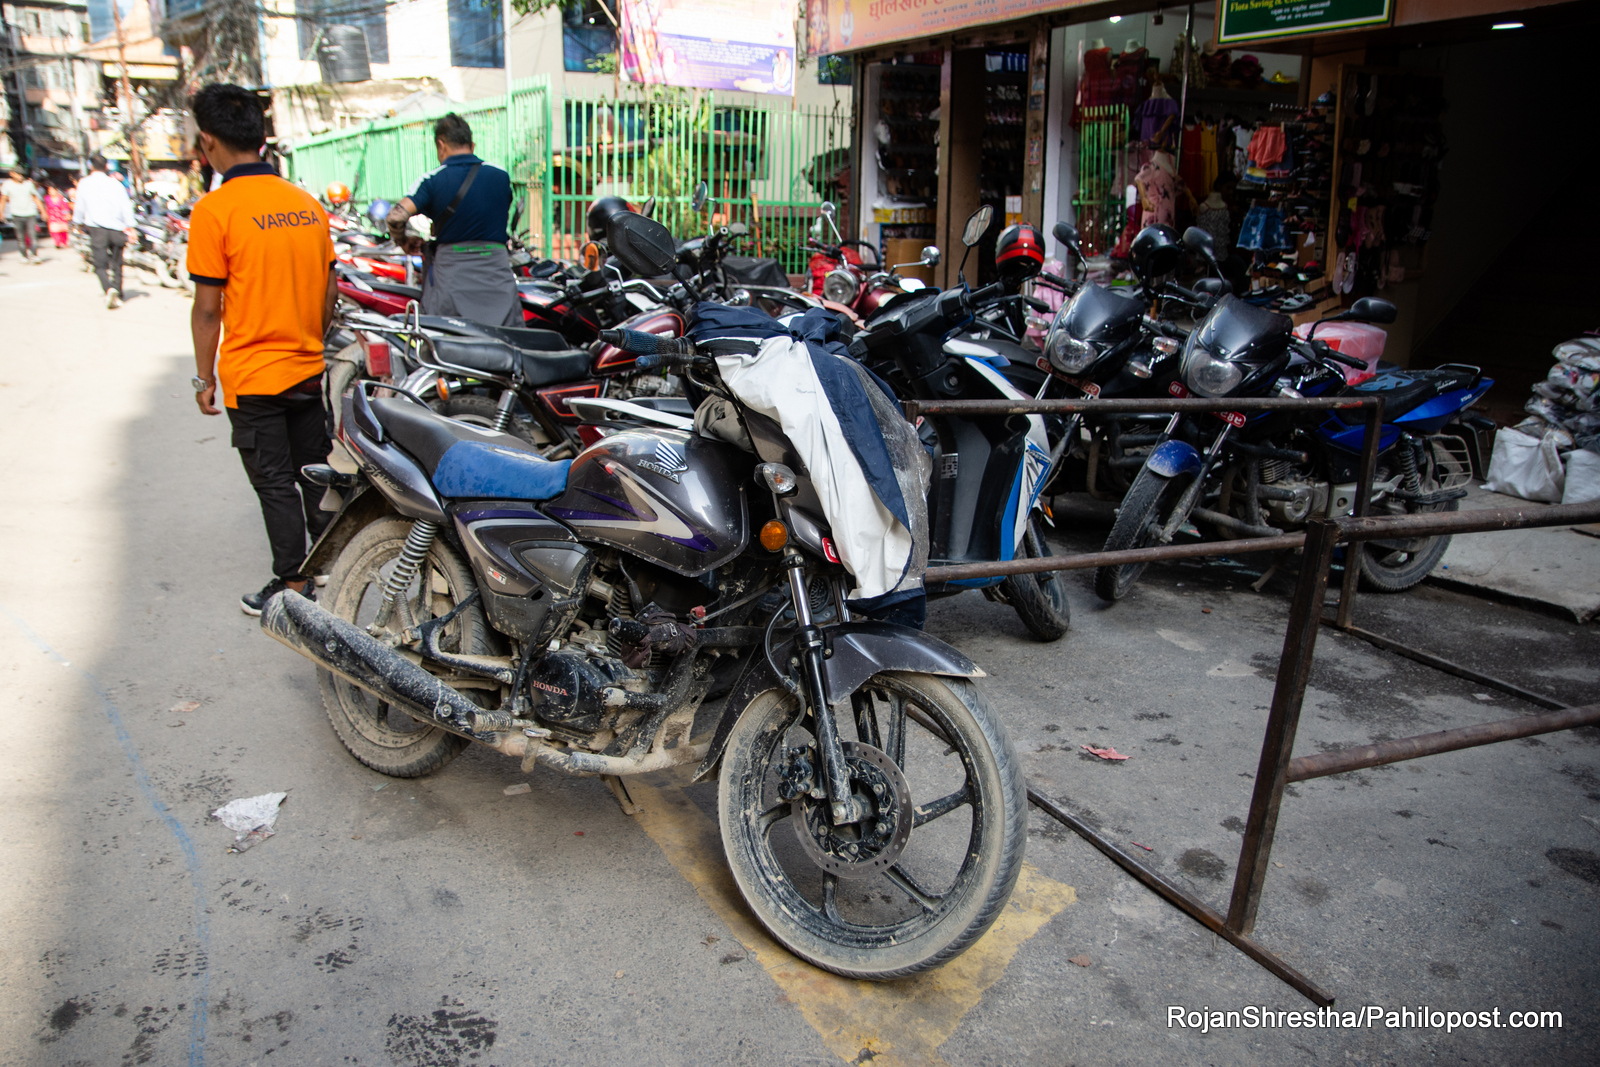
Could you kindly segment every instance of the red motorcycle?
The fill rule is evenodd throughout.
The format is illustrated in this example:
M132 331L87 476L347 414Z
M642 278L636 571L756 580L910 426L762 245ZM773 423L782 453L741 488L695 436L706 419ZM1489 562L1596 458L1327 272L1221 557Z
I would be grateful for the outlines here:
M830 310L846 314L858 325L894 297L925 288L919 279L902 278L893 271L905 266L935 266L939 261L940 251L931 245L924 248L922 258L917 263L895 264L886 272L879 263L876 249L867 242L842 239L836 224L836 207L830 202L824 202L807 246L814 251L808 266L811 279L810 291L821 298ZM832 245L824 243L822 225L826 221L837 243ZM856 248L872 252L872 263L864 263Z

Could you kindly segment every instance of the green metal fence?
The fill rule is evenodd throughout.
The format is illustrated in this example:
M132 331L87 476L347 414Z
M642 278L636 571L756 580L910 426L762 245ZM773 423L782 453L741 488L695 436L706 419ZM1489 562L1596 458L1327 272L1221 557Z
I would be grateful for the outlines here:
M439 107L420 115L375 121L360 129L322 134L291 146L287 156L291 181L301 181L316 194L336 180L349 185L358 204L381 198L396 201L413 190L421 177L439 165L432 132L433 120L453 109L472 126L476 151L484 160L506 168L514 183L530 190L531 201L517 229L523 233L538 232L540 219L548 219L549 205L545 191L550 141L550 85L546 76L520 80L514 85L508 124L506 96L497 96L465 104Z
M473 126L479 156L507 168L516 183L528 190L528 207L518 228L539 254L574 260L583 253L588 206L600 196L619 195L639 207L654 196L654 213L682 239L702 235L710 223L744 222L751 232L742 252L778 258L787 272L802 272L809 257L803 244L822 199L837 201L845 218L848 210L850 114L848 108L799 108L730 102L711 93L629 87L614 97L559 99L543 77L517 83L511 98L510 121L503 95L454 108ZM359 130L320 135L293 146L288 155L291 177L317 192L332 180L349 183L357 200L396 199L410 191L421 176L436 166L430 114L375 122ZM689 210L693 187L704 179L714 200L708 213L696 219Z
M1078 126L1077 188L1072 200L1085 255L1095 255L1109 251L1118 241L1125 222L1123 191L1132 178L1128 157L1131 139L1130 109L1122 105L1083 107Z
M575 258L586 239L586 210L596 198L613 194L639 206L654 197L654 215L682 239L702 235L712 223L745 222L750 235L740 250L746 254L775 257L790 274L804 271L807 262L806 235L824 198L840 203L841 214L848 217L850 111L846 109L771 107L720 100L710 93L639 89L608 98L563 100L559 110L559 128L550 164L552 246L560 258ZM690 213L691 192L700 180L708 184L713 202L707 214L697 218Z

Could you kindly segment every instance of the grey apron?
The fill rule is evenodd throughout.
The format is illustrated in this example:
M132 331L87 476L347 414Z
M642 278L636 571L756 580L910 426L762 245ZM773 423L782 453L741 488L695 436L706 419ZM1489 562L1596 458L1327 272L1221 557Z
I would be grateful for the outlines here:
M523 327L525 322L507 248L492 242L467 242L439 246L425 270L421 307L424 314L456 317L483 324Z

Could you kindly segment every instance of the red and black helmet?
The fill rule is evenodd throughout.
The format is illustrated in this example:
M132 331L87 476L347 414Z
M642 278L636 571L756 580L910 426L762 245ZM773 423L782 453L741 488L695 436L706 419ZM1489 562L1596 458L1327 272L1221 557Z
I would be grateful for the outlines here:
M1003 229L996 240L995 253L996 268L1002 279L1010 286L1016 286L1040 272L1045 259L1044 244L1040 230L1026 223L1015 223Z

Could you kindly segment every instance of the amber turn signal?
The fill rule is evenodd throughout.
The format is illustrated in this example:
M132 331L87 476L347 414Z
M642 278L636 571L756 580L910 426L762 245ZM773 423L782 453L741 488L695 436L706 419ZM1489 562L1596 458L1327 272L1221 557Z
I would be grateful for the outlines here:
M788 539L788 532L783 523L777 520L771 520L764 524L759 533L759 540L762 546L769 551L776 552L784 547Z
M441 400L448 400L450 395L449 385L442 376L437 379L436 388L436 392Z

